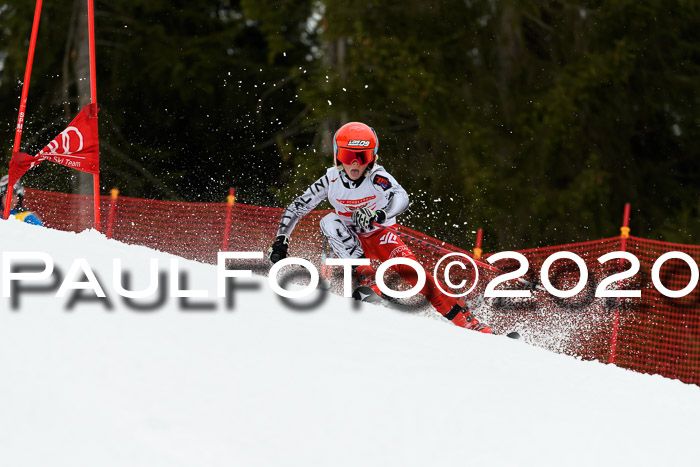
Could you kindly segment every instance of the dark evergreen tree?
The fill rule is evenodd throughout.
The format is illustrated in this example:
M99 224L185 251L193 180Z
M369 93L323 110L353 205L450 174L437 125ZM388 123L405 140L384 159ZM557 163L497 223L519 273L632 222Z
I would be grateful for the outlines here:
M228 2L137 0L104 2L96 1L97 58L103 190L118 185L126 195L172 199L223 200L229 186L238 187L240 201L269 205L287 203L331 164L331 134L343 122L359 119L375 127L380 137L380 159L412 194L414 204L403 222L465 247L471 247L474 229L486 227L486 251L568 242L617 235L624 202L633 203L632 234L695 244L700 234L698 104L700 81L700 3L684 0L515 1L511 0L367 1L245 0ZM34 153L55 136L78 110L72 49L71 5L46 2L42 17L22 149ZM0 110L3 160L9 161L33 12L33 2L9 0L0 7ZM69 170L44 163L27 176L31 184L54 189L71 190Z

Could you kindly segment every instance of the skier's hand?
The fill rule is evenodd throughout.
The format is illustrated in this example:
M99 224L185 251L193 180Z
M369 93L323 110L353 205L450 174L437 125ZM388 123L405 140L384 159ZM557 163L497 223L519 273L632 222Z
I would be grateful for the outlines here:
M286 235L281 235L276 238L276 240L268 250L268 258L273 264L287 257L288 250L289 244L289 239Z
M368 208L365 207L354 210L352 214L352 220L355 224L358 227L362 230L366 230L370 229L375 222L381 224L386 219L386 215L384 211L380 210L374 211Z

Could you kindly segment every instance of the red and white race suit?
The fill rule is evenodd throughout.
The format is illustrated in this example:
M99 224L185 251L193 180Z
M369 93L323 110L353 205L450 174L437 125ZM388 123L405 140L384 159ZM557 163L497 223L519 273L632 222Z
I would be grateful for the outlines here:
M390 226L396 223L395 217L405 211L409 205L409 198L407 193L389 173L381 165L375 165L366 175L355 181L351 180L344 171L335 168L330 168L284 211L277 235L290 236L298 221L327 198L336 211L325 216L320 223L323 232L336 255L340 258L359 258L365 256L382 262L395 257L404 257L416 260L415 256L398 236L377 226L373 226L367 230L361 230L352 222L352 213L355 209L366 207L375 211L380 209L385 212L386 218L382 225ZM457 300L444 295L439 291L431 274L426 271L426 283L421 292L442 315L449 315ZM411 266L397 265L392 268L405 280L414 286L417 282L417 274Z

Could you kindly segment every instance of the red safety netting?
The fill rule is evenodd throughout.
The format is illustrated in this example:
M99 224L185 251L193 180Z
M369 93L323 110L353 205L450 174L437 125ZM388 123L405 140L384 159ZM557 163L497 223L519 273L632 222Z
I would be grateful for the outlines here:
M145 246L201 262L216 263L216 254L223 248L226 213L228 207L226 203L199 203L162 201L125 197L120 196L114 203L112 237L125 243ZM62 230L78 232L92 227L92 196L86 196L27 189L24 204L27 208L38 212L46 227ZM232 209L232 220L227 241L228 251L265 251L274 240L282 210L275 208L266 208L236 203ZM298 256L320 256L321 234L318 230L318 222L325 212L315 211L300 222L294 236L305 241L296 242L289 253ZM101 196L100 207L105 231L107 231L112 200L107 196Z
M684 381L700 384L700 291L697 286L687 295L681 298L672 298L662 295L652 283L651 274L652 266L662 254L672 251L680 251L692 257L696 264L700 263L700 247L688 245L675 244L630 237L627 242L627 251L635 255L641 262L639 285L642 291L642 296L634 313L626 320L621 320L618 349L624 349L624 353L618 350L616 364L640 371L674 377ZM664 286L672 290L681 290L689 284L691 277L690 267L683 260L671 259L663 264L660 270L659 279Z
M660 293L651 281L652 265L662 254L671 251L681 251L691 256L696 263L700 262L700 246L679 245L630 237L625 241L626 249L640 260L641 270L618 287L631 290L641 290L641 298L599 298L595 296L597 287L603 279L628 268L630 263L615 260L600 264L598 258L607 253L621 250L623 243L619 236L607 239L519 251L529 261L529 271L521 277L530 283L538 283L541 267L550 255L563 251L575 253L585 261L589 276L583 291L570 298L557 298L540 287L533 290L531 298L484 298L483 293L488 283L501 274L480 267L478 285L468 297L471 308L478 317L498 332L517 330L532 344L580 358L608 362L640 372L653 373L700 385L700 292L697 287L683 298L669 298ZM160 201L121 197L114 201L105 196L100 202L104 231L108 229L107 220L112 219L112 237L125 243L142 245L202 262L216 263L216 254L226 242L228 251L265 251L274 239L282 210L239 204L233 206L228 238L224 238L226 217L229 206L225 203L192 203ZM39 213L47 227L71 231L80 231L92 227L92 197L27 189L24 204ZM328 211L314 211L300 221L295 231L290 255L305 258L320 266L323 241L318 222ZM404 239L427 270L432 272L437 261L446 254L431 244L450 251L468 253L463 250L406 227L400 227L401 231L421 241ZM662 285L672 290L683 289L691 279L691 269L683 260L671 259L664 264L659 274ZM572 260L562 259L553 263L548 276L553 286L562 290L572 289L580 279L579 268ZM450 275L454 284L463 279L473 283L473 272L453 268ZM493 265L505 272L517 270L519 264L513 260L500 260ZM496 288L526 289L527 285L511 280ZM341 290L342 273L333 274L334 290Z
M632 277L618 284L616 288L641 291L641 298L596 298L597 287L605 278L628 269L630 263L613 260L601 264L597 259L605 254L623 249L621 237L518 251L528 259L529 269L522 279L539 285L542 265L549 256L558 252L573 252L584 260L588 273L588 280L583 291L571 298L557 298L540 287L532 292L532 299L485 299L483 295L486 284L500 274L480 268L480 277L475 291L469 295L472 309L478 317L497 331L517 330L531 342L555 351L587 359L599 360L641 372L657 374L700 385L700 291L698 287L683 298L670 298L659 292L652 282L651 273L655 261L665 252L678 251L688 254L696 264L700 263L700 246L675 244L628 237L625 250L640 259L640 271ZM670 290L681 290L691 282L691 270L687 263L678 258L664 262L659 274L661 283ZM579 268L572 260L562 259L552 264L548 276L553 286L562 290L572 289L578 282L580 277ZM446 253L414 242L412 249L426 269L432 271L436 262ZM505 272L515 271L520 264L513 260L502 260L493 264ZM443 242L403 227L403 231L432 244L443 246ZM465 278L472 284L473 277L470 273L449 274L454 284ZM496 288L527 289L526 285L511 280ZM465 252L455 247L446 245L452 251Z

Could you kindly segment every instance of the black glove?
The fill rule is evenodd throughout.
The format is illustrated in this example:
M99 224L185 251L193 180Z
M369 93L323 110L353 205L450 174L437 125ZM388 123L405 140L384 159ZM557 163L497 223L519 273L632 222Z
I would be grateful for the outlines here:
M375 222L381 224L386 220L386 213L382 210L374 211L368 208L364 207L355 210L352 214L352 220L355 224L358 227L362 230L369 230Z
M288 237L284 235L281 235L276 238L276 240L268 250L268 258L273 264L287 257L288 249L289 245L289 241Z

